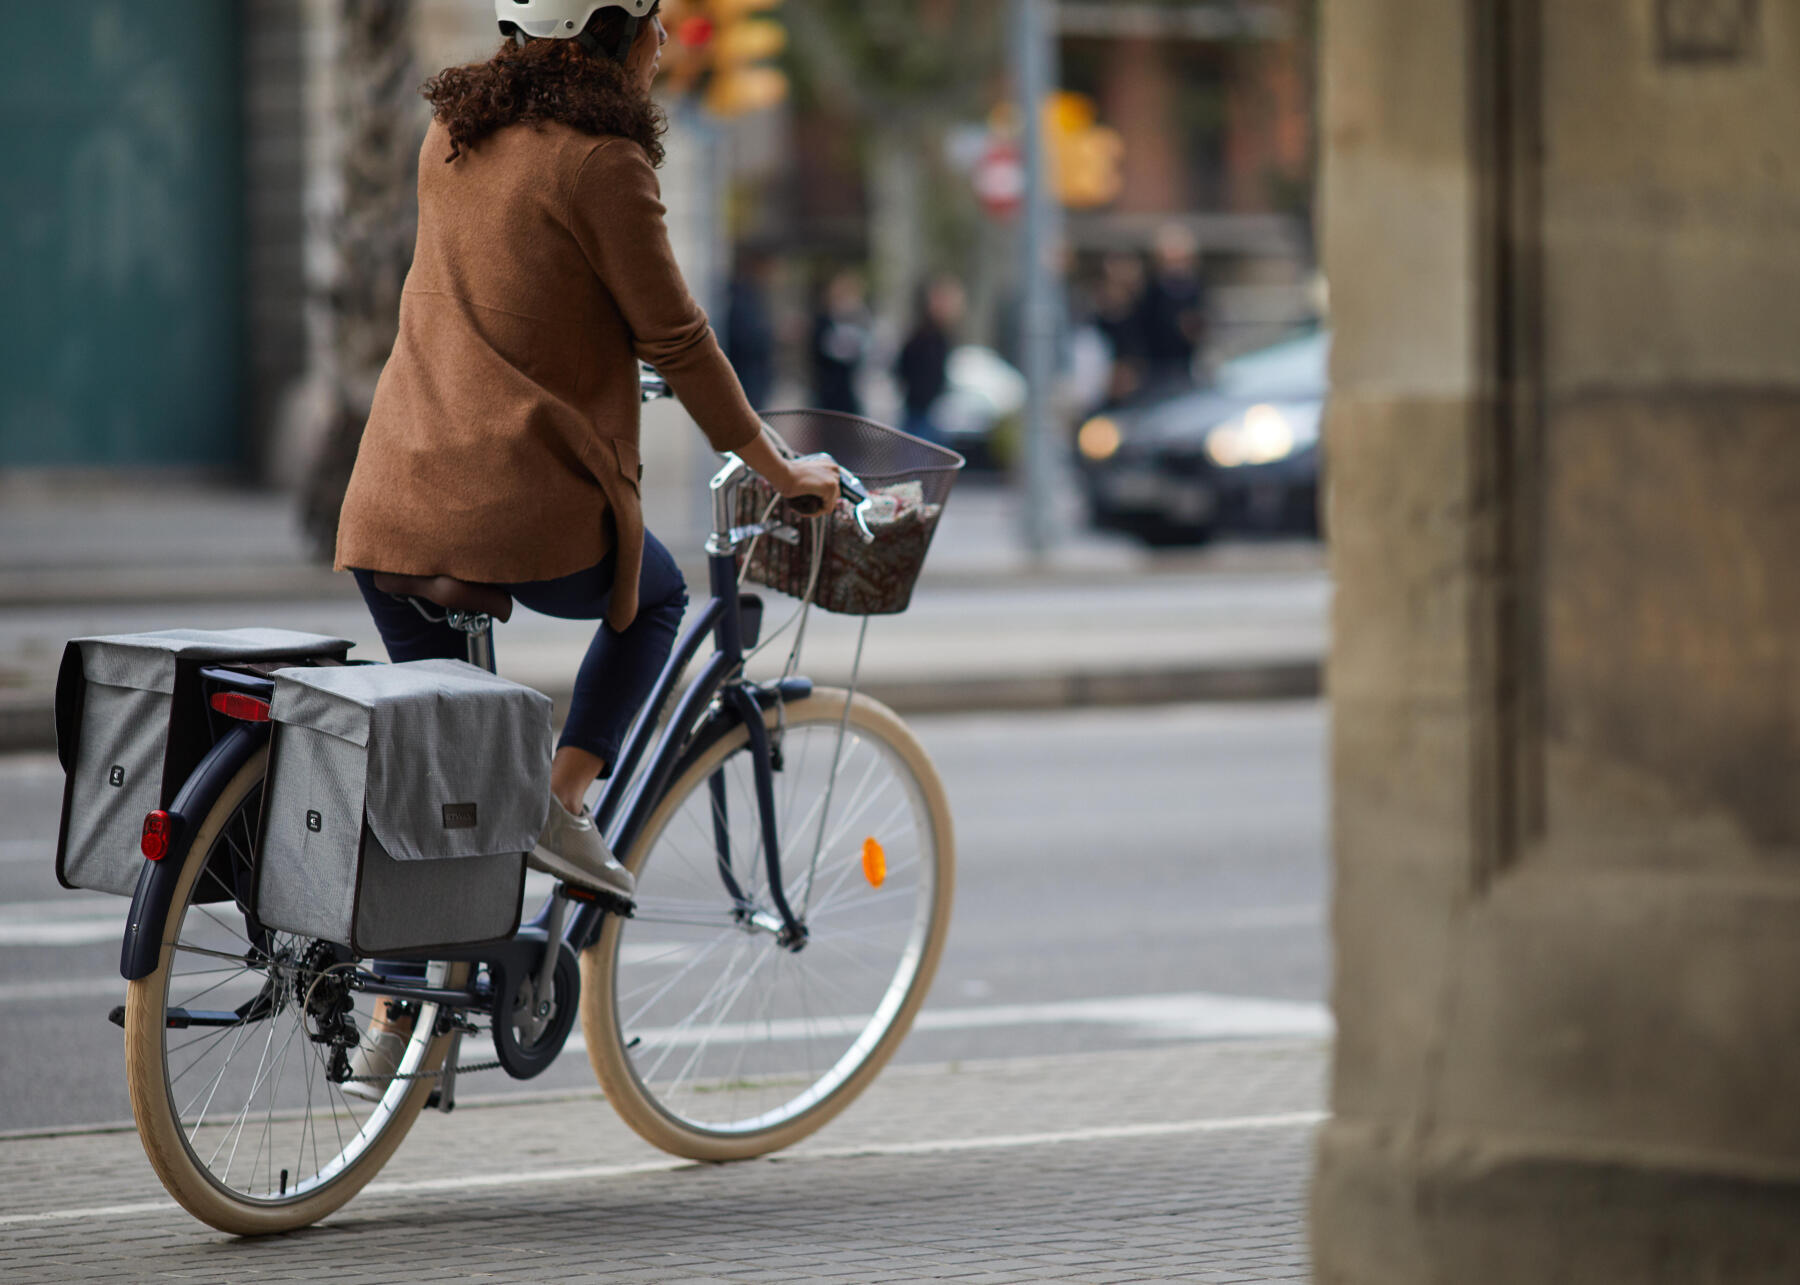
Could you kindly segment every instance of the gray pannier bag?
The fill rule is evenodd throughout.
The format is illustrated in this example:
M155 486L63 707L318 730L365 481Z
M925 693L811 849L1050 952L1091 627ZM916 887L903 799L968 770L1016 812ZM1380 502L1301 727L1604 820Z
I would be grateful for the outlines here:
M145 863L140 846L146 813L166 807L212 744L198 670L204 665L311 659L343 660L351 645L348 640L276 629L247 628L217 631L184 629L76 639L67 644L58 678L55 713L59 760L66 774L56 867L62 885L132 896Z
M278 670L271 705L272 753L266 790L254 910L264 926L346 945L359 955L425 952L510 937L519 927L525 855L537 842L550 803L551 703L543 694L457 660L429 660L395 664Z

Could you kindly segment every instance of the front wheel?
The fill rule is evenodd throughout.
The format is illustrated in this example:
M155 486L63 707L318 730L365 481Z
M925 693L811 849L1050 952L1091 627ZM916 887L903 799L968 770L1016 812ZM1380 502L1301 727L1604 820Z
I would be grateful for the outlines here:
M268 751L264 747L233 777L197 827L186 851L165 858L183 862L156 970L129 986L125 1011L126 1062L134 1114L148 1158L171 1195L195 1217L229 1234L252 1235L290 1231L320 1220L348 1201L384 1164L411 1126L432 1089L450 1038L434 1036L437 1006L420 1005L393 1078L361 1082L350 1078L360 1043L366 1043L376 1001L347 985L353 962L329 944L259 928L245 912ZM467 965L431 964L426 979L436 985L457 986Z
M797 950L783 940L766 873L747 730L740 725L702 753L676 778L625 860L638 879L636 917L608 917L598 942L582 955L581 1014L587 1049L607 1098L637 1133L671 1153L707 1162L750 1158L790 1145L820 1128L865 1089L905 1037L930 986L947 934L954 884L953 828L942 784L920 744L889 709L865 697L821 689L765 718L776 747L775 795L783 890L809 934Z

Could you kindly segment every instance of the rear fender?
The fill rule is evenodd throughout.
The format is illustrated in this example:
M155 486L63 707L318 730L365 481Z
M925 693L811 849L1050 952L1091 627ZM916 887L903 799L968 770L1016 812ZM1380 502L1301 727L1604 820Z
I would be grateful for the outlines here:
M120 973L128 981L141 980L159 965L165 927L195 827L206 816L227 785L266 741L270 732L267 724L238 724L211 748L183 785L168 809L172 824L167 858L161 861L145 861L133 897L121 949Z

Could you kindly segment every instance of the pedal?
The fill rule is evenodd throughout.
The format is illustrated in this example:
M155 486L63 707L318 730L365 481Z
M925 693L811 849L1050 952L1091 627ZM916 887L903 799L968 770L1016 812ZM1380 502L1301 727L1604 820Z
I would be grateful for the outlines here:
M635 901L612 892L588 888L567 883L560 883L557 889L557 894L573 902L598 905L604 912L624 918L634 917Z

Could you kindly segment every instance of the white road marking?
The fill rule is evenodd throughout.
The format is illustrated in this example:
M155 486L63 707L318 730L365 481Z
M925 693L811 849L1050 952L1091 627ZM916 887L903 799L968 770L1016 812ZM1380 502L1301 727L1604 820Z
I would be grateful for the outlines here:
M0 1005L41 1001L110 996L123 997L128 983L117 973L94 977L59 978L33 982L0 983ZM634 947L623 947L624 952L639 951L647 958L680 958L670 953L670 947L644 943ZM122 936L122 923L109 922L109 934L106 941ZM0 925L0 934L4 934L7 925ZM261 974L256 974L248 980L253 981ZM253 986L245 994L254 994Z
M72 892L54 900L0 903L0 946L68 946L122 939L130 899L99 893Z
M0 1004L110 996L123 1000L128 984L123 977L116 973L110 976L74 978L36 982L14 983L0 983Z
M48 868L53 868L58 843L54 836L41 839L0 839L0 865L19 864L42 864Z
M33 1214L0 1216L0 1225L13 1225L29 1223L89 1219L105 1219L131 1217L140 1214L170 1212L179 1208L171 1201L146 1201L133 1203L49 1211Z
M1324 906L1314 903L1282 906L1256 907L1230 912L1215 919L1202 919L1196 922L1196 928L1201 931L1212 929L1256 929L1323 926L1326 911Z
M1322 1004L1197 993L1187 993L1024 1004L922 1009L914 1023L914 1032L938 1032L1015 1027L1081 1024L1116 1028L1126 1038L1153 1040L1186 1040L1290 1037L1329 1038L1335 1031L1329 1010ZM826 1018L723 1024L703 1030L670 1027L634 1029L628 1033L650 1045L735 1044L751 1037L784 1041L827 1036L850 1037L861 1028L844 1018ZM579 1032L571 1035L565 1053L584 1048Z
M71 893L58 900L0 904L0 946L77 946L121 938L130 899L95 893ZM1197 930L1203 932L1277 929L1322 926L1326 910L1320 905L1295 905L1246 908L1196 922ZM680 963L691 957L697 947L691 945L671 953L671 945L645 942L626 945L627 963L653 960L660 950L666 963ZM527 884L527 906L539 900ZM8 859L0 847L0 864Z
M1162 1123L1095 1127L1074 1130L952 1138L820 1148L807 1148L767 1158L774 1163L791 1164L813 1161L912 1156L1107 1141L1118 1141L1261 1129L1310 1128L1328 1118L1323 1111L1302 1111L1251 1116L1206 1118ZM576 1166L414 1180L371 1183L358 1198L365 1201L392 1197L608 1179L705 1167L684 1159L668 1158L629 1164ZM0 1216L0 1226L50 1222L111 1219L174 1211L178 1206L166 1200L129 1203Z
M122 939L124 929L124 915L122 911L102 921L98 919L57 921L38 923L0 923L0 946L78 946Z

